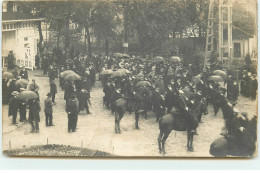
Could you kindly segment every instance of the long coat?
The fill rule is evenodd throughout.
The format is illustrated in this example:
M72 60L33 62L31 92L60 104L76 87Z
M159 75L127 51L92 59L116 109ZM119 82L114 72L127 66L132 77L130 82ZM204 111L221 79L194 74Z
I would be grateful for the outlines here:
M9 107L8 116L16 115L18 110L19 105L19 101L17 97L12 97L9 101Z
M73 84L66 84L65 86L64 99L64 100L68 100L71 96L72 92L73 94L74 88L72 85Z
M53 104L51 98L49 98L49 97L45 99L44 102L44 112L47 113L53 113L53 107L52 109Z
M29 120L30 122L34 121L37 122L35 123L40 122L40 117L39 113L41 109L39 102L34 100L35 101L30 101L29 104Z
M51 81L50 84L50 93L52 94L56 94L57 92L57 87L54 81Z

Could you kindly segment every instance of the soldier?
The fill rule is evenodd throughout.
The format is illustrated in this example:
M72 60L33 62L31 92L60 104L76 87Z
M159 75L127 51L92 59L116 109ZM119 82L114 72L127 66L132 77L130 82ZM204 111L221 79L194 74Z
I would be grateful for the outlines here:
M239 86L236 81L236 79L235 81L232 77L231 79L227 84L227 98L234 102L236 102L238 98L239 92Z
M80 110L84 110L85 107L87 114L91 114L89 110L89 108L88 104L91 105L90 98L90 93L84 88L82 89L81 89L79 93L79 98L78 96L79 100L79 106Z
M110 100L111 108L111 113L113 114L115 111L115 104L114 106L115 101L122 97L121 90L121 88L116 88L118 89L113 90L111 94Z
M29 105L29 121L32 127L32 131L31 132L39 133L39 126L40 118L39 113L41 109L39 102L39 101L36 100L38 99L33 99L28 101Z
M52 116L53 112L53 110L52 106L53 108L53 103L51 99L52 95L53 94L49 93L48 92L47 97L44 101L44 105L45 119L46 126L54 126L53 123L53 114Z
M26 69L25 70L25 66L24 65L21 71L20 70L19 77L20 75L22 79L24 79L28 80L28 73Z
M12 124L14 125L19 124L16 121L17 115L19 104L18 98L19 92L15 91L13 91L12 94L12 96L9 101L9 111L8 116L12 116Z
M55 102L55 96L57 93L57 87L54 80L55 80L55 78L51 80L50 83L50 92L52 99L53 104L57 104Z
M78 117L79 110L78 101L76 97L76 94L74 93L72 93L70 99L69 99L67 104L66 107L66 111L68 114L68 132L71 132L72 129L72 132L76 132L76 129Z
M245 97L250 97L250 91L251 85L250 87L251 83L251 79L252 81L251 76L252 76L251 72L248 72L247 75L246 74L244 81L245 79L245 88L244 93Z

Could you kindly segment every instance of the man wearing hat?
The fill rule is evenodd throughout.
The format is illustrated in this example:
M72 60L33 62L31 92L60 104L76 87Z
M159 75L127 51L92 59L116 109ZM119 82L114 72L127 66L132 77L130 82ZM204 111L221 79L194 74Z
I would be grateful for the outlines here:
M39 96L38 89L39 91L39 86L36 84L35 79L32 79L32 82L29 86L29 90L34 91L38 96L37 101L39 101Z
M12 123L14 125L18 124L17 123L16 121L17 115L19 104L18 98L19 92L15 91L13 91L12 94L12 96L9 101L9 111L8 116L13 116Z
M70 99L71 95L74 91L74 89L72 81L68 81L65 83L65 87L64 90L65 88L64 95L64 100L66 100L66 105L69 99Z
M76 132L77 120L78 120L79 106L78 101L76 97L76 93L74 91L71 95L71 97L68 101L67 105L66 106L66 111L68 114L68 132L71 132L72 129L72 132Z
M53 114L53 107L52 109L53 103L51 99L52 95L53 94L49 93L48 92L47 97L44 101L44 106L45 118L46 116L45 120L46 126L53 126L53 117L52 112Z

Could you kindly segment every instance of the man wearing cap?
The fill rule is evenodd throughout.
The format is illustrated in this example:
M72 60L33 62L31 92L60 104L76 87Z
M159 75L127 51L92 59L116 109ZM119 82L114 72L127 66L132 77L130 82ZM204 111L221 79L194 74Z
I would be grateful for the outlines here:
M20 70L19 77L20 75L22 79L24 79L28 80L28 73L26 69L25 70L25 66L24 65L21 71Z
M29 86L29 90L34 91L38 96L37 101L39 101L39 96L38 89L39 91L39 86L36 84L35 79L32 79L32 82Z
M8 116L12 116L13 117L12 122L13 125L16 125L17 123L16 121L17 115L19 104L18 98L19 92L15 91L13 91L12 94L12 96L9 101L9 111Z
M53 107L52 109L53 103L51 99L52 95L53 94L49 93L48 92L47 97L44 101L44 105L45 119L46 126L53 126L53 117L52 112L53 114Z
M54 77L51 81L50 79L50 93L52 98L52 102L55 104L55 96L57 92L57 87L55 83L55 79Z
M76 97L76 93L72 93L71 97L68 101L67 105L66 106L66 111L68 114L68 132L71 132L72 129L72 132L76 132L76 129L78 117L79 110L78 101Z

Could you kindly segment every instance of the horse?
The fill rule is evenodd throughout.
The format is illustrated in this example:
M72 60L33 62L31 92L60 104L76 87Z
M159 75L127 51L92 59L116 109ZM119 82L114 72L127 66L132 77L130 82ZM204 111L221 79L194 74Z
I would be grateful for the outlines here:
M115 104L115 133L121 133L120 126L120 122L124 115L127 110L130 112L132 112L134 108L133 101L135 101L131 98L118 98L120 99L116 100L114 106Z
M159 151L161 154L165 154L165 142L167 139L172 130L181 131L187 131L187 150L189 151L193 151L193 137L195 133L191 131L196 129L198 126L199 122L198 118L199 118L206 107L204 105L203 101L199 101L195 106L194 104L194 109L189 109L188 113L190 117L189 121L188 121L183 112L174 111L169 114L164 115L164 116L159 119L159 126L160 132L158 137L158 141Z
M222 137L221 137L217 139L213 142L212 143L210 147L210 154L215 157L220 157L233 156L248 157L254 156L256 149L257 129L257 118L256 115L253 119L245 121L247 122L242 124L246 127L241 128L244 130L239 130L242 126L238 127L237 131L240 132L235 135Z

